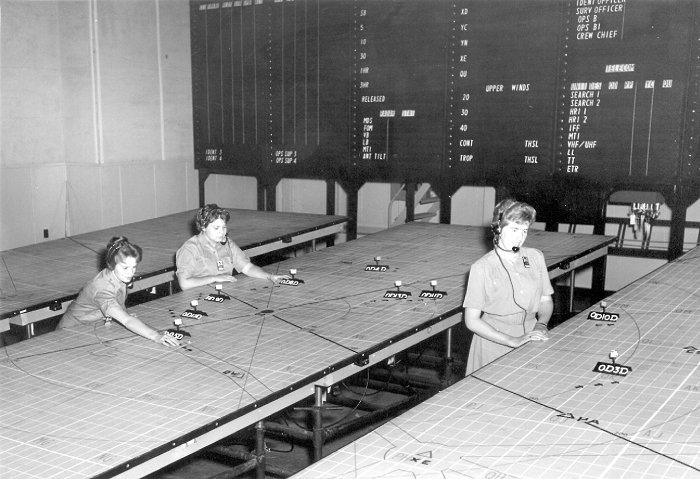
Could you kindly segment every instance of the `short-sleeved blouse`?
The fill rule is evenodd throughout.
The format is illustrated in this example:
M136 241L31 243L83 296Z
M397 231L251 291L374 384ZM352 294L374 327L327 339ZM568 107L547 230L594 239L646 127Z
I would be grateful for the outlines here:
M480 310L489 315L504 316L523 313L523 309L530 313L538 312L541 297L553 294L552 288L543 254L538 249L522 247L514 262L507 261L505 254L500 260L495 250L491 251L478 260L471 266L465 298L463 304L465 308L472 308Z
M110 269L106 268L101 271L87 284L81 290L77 297L69 306L58 324L59 328L73 325L91 323L113 317L115 307L125 311L126 289L126 284L119 280Z
M188 239L176 252L176 265L178 278L193 278L211 276L223 274L230 274L235 270L242 273L244 268L251 263L249 257L230 239L225 245L218 242L212 244L203 232Z
M543 296L550 296L553 292L543 255L538 249L522 248L513 263L504 257L500 258L494 250L488 253L474 263L470 270L466 294L463 304L465 308L471 308L483 311L481 319L498 331L513 336L520 336L534 329L537 313ZM489 340L474 334L470 345L467 362L466 374L468 375L512 350L513 348Z

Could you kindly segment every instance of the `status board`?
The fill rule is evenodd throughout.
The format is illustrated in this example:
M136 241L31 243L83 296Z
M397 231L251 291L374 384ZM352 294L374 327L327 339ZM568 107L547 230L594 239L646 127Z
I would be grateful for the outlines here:
M460 184L474 184L506 176L538 180L561 177L584 181L672 184L697 180L700 168L697 158L700 72L699 5L691 0L648 1L644 0L501 0L497 2L482 0L257 0L211 1L191 0L191 34L195 167L216 172L273 177L313 177L343 180L446 180Z

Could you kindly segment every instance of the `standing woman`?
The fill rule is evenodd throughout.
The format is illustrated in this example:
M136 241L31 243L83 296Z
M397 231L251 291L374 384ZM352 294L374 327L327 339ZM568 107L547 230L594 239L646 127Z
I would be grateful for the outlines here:
M227 223L231 217L229 212L215 204L208 204L198 210L195 220L196 227L199 233L186 241L176 252L176 274L180 288L184 290L213 283L232 282L237 280L232 274L234 269L239 272L254 278L269 280L275 283L284 278L289 278L289 275L274 275L253 264L246 254L232 241L228 238L227 229Z
M553 311L552 288L542 252L536 249L523 247L530 226L535 220L536 212L532 206L509 198L498 203L494 209L492 226L494 249L479 259L471 266L464 303L466 327L474 333L469 350L466 374L469 374L510 351L532 340L545 340L549 338L547 326Z
M180 343L172 336L157 331L149 327L136 317L131 315L126 311L125 302L127 294L126 289L128 284L132 282L138 264L142 258L142 251L140 247L131 243L124 237L113 237L107 245L106 260L107 267L102 270L87 284L82 288L77 298L71 303L58 324L58 328L67 328L88 325L93 325L99 321L108 321L115 320L134 333L158 343L176 346Z

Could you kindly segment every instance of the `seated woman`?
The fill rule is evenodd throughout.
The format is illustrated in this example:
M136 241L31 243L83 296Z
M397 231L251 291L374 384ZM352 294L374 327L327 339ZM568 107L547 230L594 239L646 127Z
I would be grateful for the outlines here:
M234 269L239 272L254 278L265 279L275 283L290 276L272 274L253 264L246 254L232 241L228 238L227 229L227 223L231 217L229 212L215 204L208 204L199 209L195 219L195 223L199 233L186 241L176 252L176 274L180 288L184 290L213 283L228 282L233 282L237 280L232 274Z
M87 284L82 288L78 296L69 306L58 324L57 328L73 327L83 325L93 325L97 322L115 320L134 333L158 343L175 346L179 345L179 341L170 335L159 332L149 327L136 317L128 313L125 306L125 301L127 296L126 287L133 279L137 265L142 260L142 251L140 247L131 243L124 237L113 237L107 245L106 260L107 267L102 270Z

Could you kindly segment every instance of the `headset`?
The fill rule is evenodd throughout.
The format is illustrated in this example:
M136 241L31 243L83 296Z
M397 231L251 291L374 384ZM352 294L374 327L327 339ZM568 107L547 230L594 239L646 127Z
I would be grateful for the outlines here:
M503 215L502 211L499 215L498 222L492 223L491 228L494 237L493 241L495 248L500 249L504 251L509 251L501 247L498 240L500 235L502 231L501 226ZM515 252L515 253L519 252L520 248L519 246L513 246L510 251Z
M492 223L491 228L492 232L495 237L498 237L501 233L501 228L500 223L502 219L503 214L502 213L499 215L499 219L497 223Z
M498 214L498 219L491 224L491 229L494 235L493 241L494 245L494 251L507 275L511 288L512 297L514 304L524 312L522 322L523 334L526 334L525 323L527 316L527 310L517 302L515 296L515 290L513 281L509 271L506 267L502 258L498 250L500 249L504 251L518 253L521 248L514 246L509 250L501 247L499 243L499 237L502 231L502 224L504 213L512 208L523 204L513 200L507 199L498 203L495 208L494 217L495 219L497 210Z
M113 237L108 244L104 259L107 265L112 270L116 264L116 259L119 253L121 253L125 256L134 257L139 263L142 259L142 250L138 245L131 243L126 237L120 236L122 237Z

